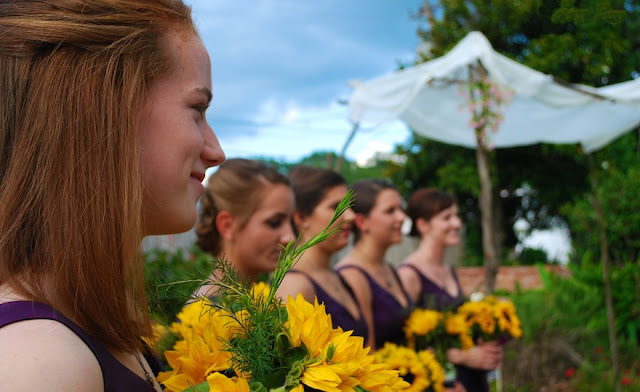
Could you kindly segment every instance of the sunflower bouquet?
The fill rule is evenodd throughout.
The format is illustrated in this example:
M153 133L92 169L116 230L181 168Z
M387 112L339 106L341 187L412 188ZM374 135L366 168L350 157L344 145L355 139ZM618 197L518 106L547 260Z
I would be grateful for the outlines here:
M182 337L171 350L165 351L165 357L172 370L160 374L158 379L169 392L190 391L286 392L323 391L391 392L402 390L410 385L399 376L399 371L384 363L377 363L374 356L368 354L369 348L363 348L363 338L352 336L350 331L334 328L323 304L306 302L300 294L296 299L290 297L285 307L275 293L284 277L306 249L324 240L334 232L328 229L348 207L353 197L350 193L339 205L332 220L322 232L300 247L291 242L283 251L270 286L248 286L239 280L232 266L224 260L219 262L220 277L202 283L213 284L221 294L214 301L202 298L187 305L178 316L179 321L171 326L172 331Z
M460 328L467 328L471 337L475 340L481 339L484 341L497 341L503 343L512 338L520 338L522 334L521 324L516 312L516 308L512 302L498 299L494 296L488 296L478 301L472 301L466 302L458 308L457 313L459 318Z
M433 353L428 349L417 351L411 348L397 345L392 343L385 343L382 349L376 351L376 360L381 363L387 364L393 369L397 369L404 380L410 383L410 387L404 390L408 392L444 392L445 371Z
M418 351L428 349L433 351L438 361L442 364L446 364L446 351L450 348L459 348L466 349L473 346L473 342L471 338L469 330L462 315L449 311L443 312L427 309L416 309L411 313L406 322L404 329L407 346Z

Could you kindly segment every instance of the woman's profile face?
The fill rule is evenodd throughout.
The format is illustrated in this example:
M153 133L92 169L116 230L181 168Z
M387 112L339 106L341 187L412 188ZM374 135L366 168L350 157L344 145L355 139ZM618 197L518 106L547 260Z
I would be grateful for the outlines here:
M458 244L460 241L460 230L462 225L461 220L458 214L458 206L454 204L450 207L446 208L435 215L427 222L426 231L424 235L428 236L439 243L445 246L450 246Z
M344 198L348 191L347 185L337 185L327 190L323 198L314 209L310 215L304 218L302 230L304 238L308 239L320 233L327 225L331 220L340 201ZM351 209L347 209L336 221L330 228L334 228L340 225L340 229L335 233L324 241L314 246L324 248L327 253L333 253L345 247L348 243L350 234L352 230L354 214Z
M283 249L294 237L291 221L295 206L295 200L293 192L289 186L282 184L271 184L264 187L261 193L260 205L247 220L244 225L235 229L231 241L229 259L241 273L246 274L254 279L258 274L271 272L276 268L279 255Z
M377 242L389 245L395 244L401 242L403 237L401 229L406 216L403 210L402 198L397 190L388 188L380 191L376 198L375 203L368 216L364 217L362 231L370 234Z
M221 164L225 157L216 137L206 118L205 113L211 99L211 68L208 54L199 38L194 34L169 33L165 39L173 58L174 67L168 74L151 84L139 120L138 140L141 153L141 171L144 189L143 224L144 235L174 233L187 231L195 224L197 217L196 202L204 194L203 182L206 168Z

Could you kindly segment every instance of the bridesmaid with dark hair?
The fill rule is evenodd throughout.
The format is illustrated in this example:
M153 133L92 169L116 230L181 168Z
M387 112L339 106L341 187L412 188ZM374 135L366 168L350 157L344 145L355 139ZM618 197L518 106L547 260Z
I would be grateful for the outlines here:
M353 209L355 213L354 228L355 243L353 248L337 265L337 270L353 290L369 327L369 340L365 343L374 349L381 348L385 342L402 343L404 339L403 328L412 306L412 301L404 290L394 268L385 259L386 250L392 245L402 241L401 227L407 215L403 212L401 196L389 181L372 179L358 181L352 185L355 196Z
M439 310L448 310L457 308L466 300L456 274L452 268L444 263L444 253L446 248L460 243L460 231L462 224L458 214L458 207L455 197L435 188L425 188L415 191L409 199L407 206L407 212L413 223L410 235L421 239L417 249L407 257L398 270L404 288L418 307ZM456 366L456 378L465 388L467 392L488 392L487 371L495 369L501 365L502 357L502 347L496 342L477 342L476 346L467 350L452 348L447 351L447 359Z
M339 327L346 331L352 330L354 336L362 336L366 340L368 336L368 328L355 297L339 275L330 268L331 256L347 245L352 227L353 211L349 208L334 225L340 225L340 229L326 240L308 249L281 283L277 293L285 302L290 294L294 298L299 292L309 302L313 303L316 297L319 303L324 303L327 313L331 315L334 327ZM295 195L296 207L293 217L295 232L300 235L301 244L321 232L330 221L339 203L347 193L348 189L344 178L332 170L315 168L304 166L296 166L289 175Z

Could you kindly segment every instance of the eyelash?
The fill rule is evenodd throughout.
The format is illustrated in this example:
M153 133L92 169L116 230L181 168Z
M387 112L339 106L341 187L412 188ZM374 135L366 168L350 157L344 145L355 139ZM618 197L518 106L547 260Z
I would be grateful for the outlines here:
M266 222L269 227L273 229L275 229L279 228L282 224L283 220L281 219L271 219Z
M196 105L193 107L200 115L204 117L205 113L209 107L209 104L205 104L207 105Z

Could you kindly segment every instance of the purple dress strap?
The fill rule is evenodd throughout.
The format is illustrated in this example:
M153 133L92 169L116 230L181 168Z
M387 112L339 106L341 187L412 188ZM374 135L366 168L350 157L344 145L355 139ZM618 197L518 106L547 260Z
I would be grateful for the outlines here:
M458 292L458 296L453 296L426 276L417 268L411 264L403 264L398 268L409 268L413 270L419 278L421 286L420 294L416 302L416 306L420 308L434 309L439 311L452 310L457 309L465 300L457 275L453 269L452 272Z
M67 327L79 337L91 350L100 364L103 377L105 392L155 392L154 388L148 383L112 356L106 348L97 340L89 335L76 324L48 306L37 302L25 301L14 301L0 304L0 328L16 322L29 320L42 319L53 320L59 322Z
M339 327L346 331L353 330L353 336L361 336L366 340L368 337L368 327L366 321L362 315L356 320L347 309L330 295L307 274L302 271L296 270L290 270L289 273L297 273L306 277L312 285L319 303L324 303L326 312L331 315L334 327ZM353 294L351 289L344 281L342 277L338 275L341 282L347 291L352 297L359 309L360 307L358 302Z
M335 269L339 271L351 268L356 269L366 277L371 291L372 299L372 310L375 333L375 348L381 348L385 342L390 342L398 344L403 344L405 339L403 330L406 321L414 304L401 286L402 290L407 302L406 308L389 292L382 287L361 267L354 265L345 265ZM390 267L399 283L399 281L395 270L391 265Z
M418 308L432 309L440 311L453 310L457 309L466 299L463 294L457 275L452 268L452 273L458 289L458 296L453 296L422 273L414 265L408 264L403 264L398 268L410 268L416 273L420 280L421 284L421 294L416 304ZM488 392L489 388L486 371L467 367L466 366L456 365L456 378L465 388L467 392Z

